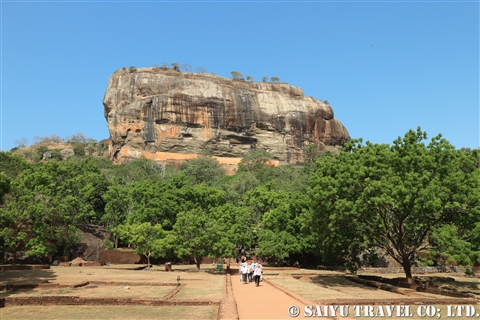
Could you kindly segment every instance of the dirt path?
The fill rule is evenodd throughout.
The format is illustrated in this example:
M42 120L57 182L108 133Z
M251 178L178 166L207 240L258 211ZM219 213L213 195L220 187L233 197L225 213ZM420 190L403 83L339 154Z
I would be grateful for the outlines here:
M232 273L232 287L237 306L238 314L240 319L293 319L288 316L288 308L293 305L298 305L301 303L279 290L264 281L261 282L259 287L256 287L254 282L243 284L240 282L238 273Z
M290 319L296 319L288 315L290 306L298 306L300 309L300 314L297 319L303 319L303 309L306 304L314 304L314 303L300 297L294 298L296 295L292 294L294 297L273 286L265 280L261 282L259 287L256 287L254 282L246 284L242 284L237 270L232 270L231 282L233 294L236 302L239 319Z

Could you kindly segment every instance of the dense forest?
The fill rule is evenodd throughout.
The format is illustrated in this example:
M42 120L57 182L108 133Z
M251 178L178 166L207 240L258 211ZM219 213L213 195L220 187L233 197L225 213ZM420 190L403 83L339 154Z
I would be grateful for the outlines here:
M3 259L9 255L15 260L19 252L41 259L53 256L69 256L80 239L80 227L87 224L101 225L111 231L112 237L105 245L110 248L131 245L137 252L149 257L164 257L170 259L192 259L199 266L203 257L235 257L240 247L249 250L273 264L297 261L306 266L335 265L355 270L378 259L380 253L388 255L402 265L408 280L412 278L411 267L418 264L429 265L456 264L470 267L480 264L480 155L478 150L457 149L440 135L428 141L426 132L411 130L390 145L351 140L338 154L318 153L313 146L304 151L309 161L302 168L285 165L276 167L268 165L272 155L264 151L253 149L245 155L234 175L227 176L219 163L207 154L185 162L180 167L160 165L144 158L124 165L114 165L108 160L77 152L63 162L57 157L34 161L10 152L0 152L0 244Z

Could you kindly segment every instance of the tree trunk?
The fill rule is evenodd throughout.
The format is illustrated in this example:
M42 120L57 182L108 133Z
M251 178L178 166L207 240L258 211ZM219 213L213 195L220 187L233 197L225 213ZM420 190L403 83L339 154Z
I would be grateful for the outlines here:
M6 247L4 239L2 237L1 243L2 241L2 263L5 264L6 262Z
M14 245L13 256L13 264L16 264L17 252L17 247L18 246Z
M409 258L404 258L403 261L402 266L404 270L406 277L406 281L408 284L412 284L414 283L411 271L411 263Z
M201 257L194 256L194 259L197 269L200 269L200 266L202 259Z

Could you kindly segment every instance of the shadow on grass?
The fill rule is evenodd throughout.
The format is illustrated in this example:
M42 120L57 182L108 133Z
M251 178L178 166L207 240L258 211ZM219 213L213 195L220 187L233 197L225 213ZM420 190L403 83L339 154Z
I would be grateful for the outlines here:
M5 297L13 295L17 292L12 290L12 286L19 286L18 288L25 292L25 290L32 290L42 284L46 284L56 278L55 272L50 269L42 269L38 270L4 270L0 271L0 297Z
M377 291L381 289L371 287L364 285L351 281L345 277L339 276L335 277L317 276L318 277L311 278L312 282L312 283L325 287L346 287L344 288L351 287L349 288L354 287L359 288L364 290Z
M440 285L439 288L442 289L451 291L455 292L468 293L476 294L476 295L480 294L480 290L479 283L472 282L466 281L456 281L454 282L449 282L448 284L444 285Z

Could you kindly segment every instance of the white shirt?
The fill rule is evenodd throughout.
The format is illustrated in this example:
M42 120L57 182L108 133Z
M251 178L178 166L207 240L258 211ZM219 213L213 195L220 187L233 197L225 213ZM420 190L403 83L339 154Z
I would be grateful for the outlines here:
M242 263L240 268L240 272L244 274L248 273L248 266L246 262Z
M261 276L262 274L262 266L259 264L257 264L255 269L254 271L254 275L257 276Z

